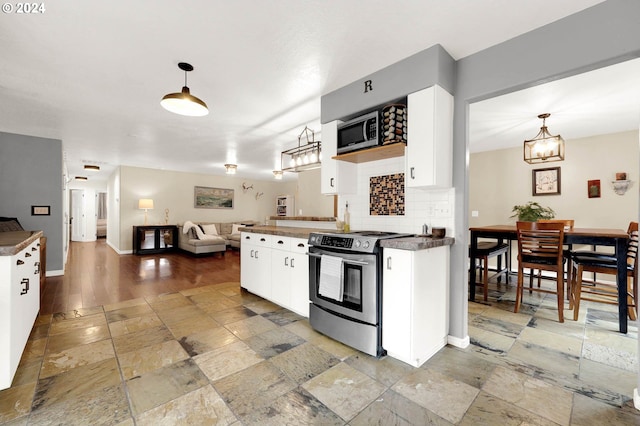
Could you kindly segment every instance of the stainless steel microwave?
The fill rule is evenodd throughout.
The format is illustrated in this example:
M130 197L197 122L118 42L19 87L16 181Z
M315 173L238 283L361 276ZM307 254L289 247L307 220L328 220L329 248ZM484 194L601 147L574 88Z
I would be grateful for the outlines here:
M380 142L379 131L380 133L379 112L374 111L338 125L337 136L337 153L340 154L378 145Z

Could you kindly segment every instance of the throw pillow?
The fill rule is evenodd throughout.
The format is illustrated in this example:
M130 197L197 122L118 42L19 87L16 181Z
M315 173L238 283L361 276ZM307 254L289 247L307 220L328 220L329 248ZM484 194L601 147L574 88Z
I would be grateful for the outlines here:
M203 224L202 227L203 230L206 235L218 235L217 229L215 225L216 224Z
M233 224L232 230L231 234L240 234L239 227L243 227L245 225L239 224Z

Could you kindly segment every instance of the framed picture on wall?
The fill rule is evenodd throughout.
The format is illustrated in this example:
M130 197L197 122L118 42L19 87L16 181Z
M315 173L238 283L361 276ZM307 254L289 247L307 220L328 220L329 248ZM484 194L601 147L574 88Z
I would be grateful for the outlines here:
M233 209L234 201L234 189L228 189L216 188L196 186L194 188L194 208L225 209Z
M601 184L600 180L588 180L588 198L600 198L601 196Z
M532 172L532 196L547 195L557 195L561 194L561 172L560 167L552 167L554 168L534 169Z

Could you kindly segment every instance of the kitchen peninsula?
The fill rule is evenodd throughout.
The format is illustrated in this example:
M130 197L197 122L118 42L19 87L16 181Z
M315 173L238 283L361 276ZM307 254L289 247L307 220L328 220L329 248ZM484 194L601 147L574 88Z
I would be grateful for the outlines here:
M382 345L389 355L415 366L421 365L446 344L448 331L448 298L449 250L455 239L446 237L438 239L421 236L399 236L381 240L383 263L373 269L382 272L384 285L382 291ZM348 237L343 231L290 226L257 226L241 228L241 287L305 317L309 317L310 299L310 252L309 235L313 233ZM362 282L362 304L379 303L371 299ZM362 267L361 272L353 276L372 276ZM375 231L362 233L365 240L367 234L376 235ZM338 335L337 340L350 344Z
M0 390L10 387L28 338L40 308L40 239L43 235L42 231L14 231L0 233Z

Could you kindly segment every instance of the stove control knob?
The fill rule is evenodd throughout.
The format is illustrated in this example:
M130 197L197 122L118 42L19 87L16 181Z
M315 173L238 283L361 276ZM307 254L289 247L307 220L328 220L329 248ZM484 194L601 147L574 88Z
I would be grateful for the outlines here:
M360 240L356 240L354 244L355 248L359 248L361 246L361 242Z
M363 248L365 249L369 248L370 244L370 243L368 240L363 243Z

